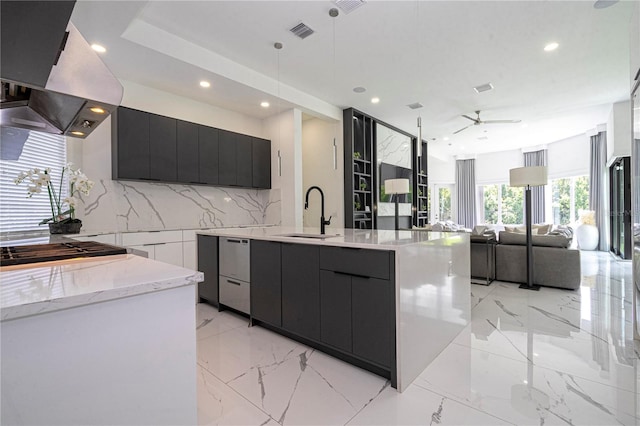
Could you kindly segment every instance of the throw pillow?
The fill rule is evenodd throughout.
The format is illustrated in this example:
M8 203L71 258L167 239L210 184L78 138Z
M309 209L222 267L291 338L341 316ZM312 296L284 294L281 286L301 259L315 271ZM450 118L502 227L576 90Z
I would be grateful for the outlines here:
M472 235L481 235L489 228L486 226L478 225L474 227L472 231Z

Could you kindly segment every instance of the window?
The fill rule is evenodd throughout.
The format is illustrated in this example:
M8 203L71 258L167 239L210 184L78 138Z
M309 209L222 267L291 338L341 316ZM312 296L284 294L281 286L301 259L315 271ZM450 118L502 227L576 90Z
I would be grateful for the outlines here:
M522 188L512 187L507 184L490 185L480 186L478 192L478 197L481 215L480 222L487 224L522 224L524 221L523 205L524 201L524 197Z
M27 198L27 182L17 186L13 180L22 172L36 167L42 169L47 167L51 168L51 178L53 182L59 182L61 172L66 162L66 140L64 136L31 131L29 137L25 143L20 158L16 161L0 160L0 231L4 232L13 231L23 231L44 230L43 226L37 225L40 221L51 216L51 209L47 192L35 194L32 198Z
M551 181L553 223L564 225L572 223L578 220L579 210L589 210L589 180L588 176L580 176L576 177L571 177L556 179Z
M448 187L438 187L438 216L439 220L444 221L452 219L451 205L451 189Z

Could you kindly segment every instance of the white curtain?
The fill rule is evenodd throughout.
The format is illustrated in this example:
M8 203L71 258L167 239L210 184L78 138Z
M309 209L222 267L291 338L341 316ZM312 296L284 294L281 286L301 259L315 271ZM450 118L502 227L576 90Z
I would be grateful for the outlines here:
M607 147L606 142L606 132L601 132L591 137L590 174L589 203L591 210L595 211L596 226L599 232L599 244L598 249L604 251L608 251L606 233L606 226L607 222L605 192L605 168Z
M476 222L475 169L475 159L469 159L465 160L456 160L456 188L457 198L458 222L468 228L473 228Z
M539 223L545 223L545 186L532 187L531 193L532 201L532 223L536 224ZM529 152L524 153L524 167L533 166L547 166L547 150L541 150L537 151Z

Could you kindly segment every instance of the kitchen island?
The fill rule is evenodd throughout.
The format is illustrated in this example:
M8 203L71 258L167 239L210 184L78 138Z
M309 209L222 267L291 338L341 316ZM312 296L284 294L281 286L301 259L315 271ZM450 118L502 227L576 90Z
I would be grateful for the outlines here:
M242 239L251 241L250 312L251 321L386 377L401 393L420 374L470 321L470 277L469 238L467 234L411 231L328 229L325 236L318 235L318 230L281 227L210 230L199 232L198 241L199 270L206 270L206 262L217 262L218 238ZM205 282L199 286L209 286L215 278L205 271Z
M194 296L195 284L204 278L201 273L129 254L65 260L4 267L0 268L1 360L1 424L197 424L195 317Z

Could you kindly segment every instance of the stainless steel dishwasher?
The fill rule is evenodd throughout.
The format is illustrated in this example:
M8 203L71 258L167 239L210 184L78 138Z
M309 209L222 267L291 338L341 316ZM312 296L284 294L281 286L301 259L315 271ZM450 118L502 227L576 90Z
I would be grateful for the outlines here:
M250 314L250 240L241 238L222 237L220 240L219 267L219 303L245 313Z

